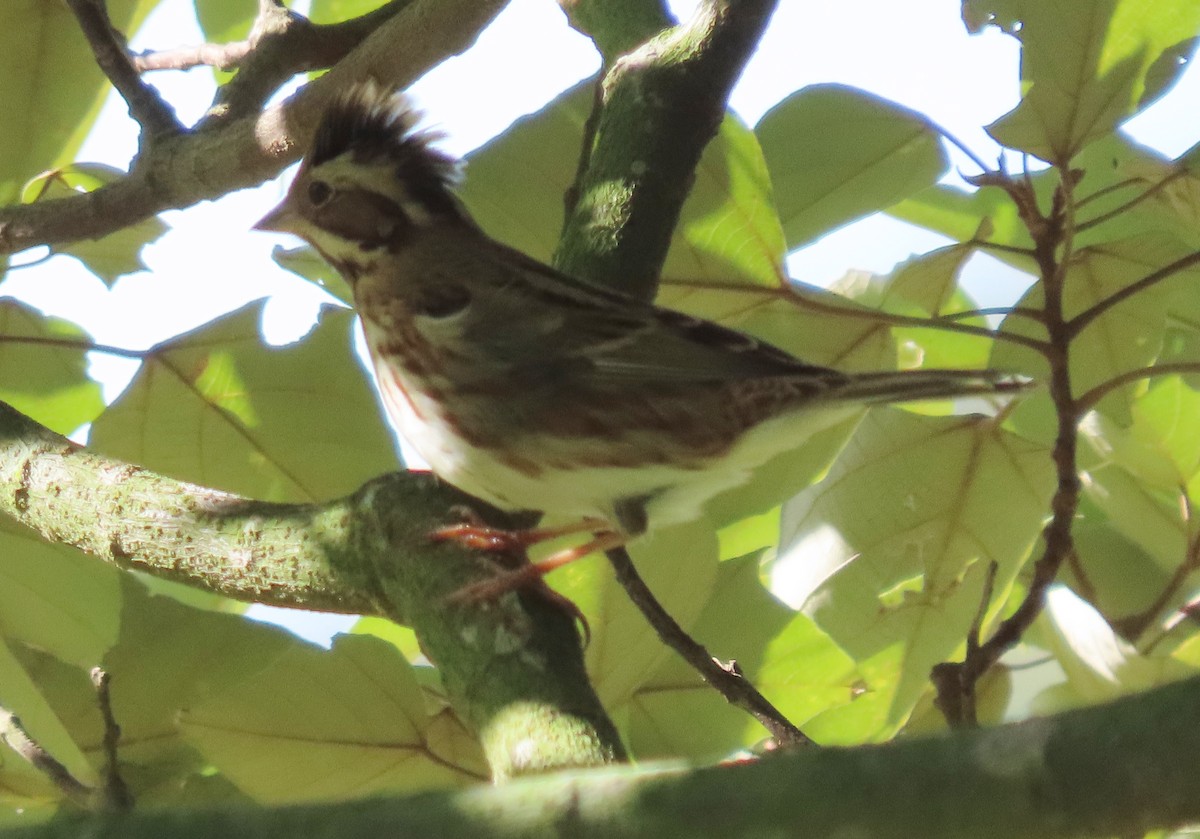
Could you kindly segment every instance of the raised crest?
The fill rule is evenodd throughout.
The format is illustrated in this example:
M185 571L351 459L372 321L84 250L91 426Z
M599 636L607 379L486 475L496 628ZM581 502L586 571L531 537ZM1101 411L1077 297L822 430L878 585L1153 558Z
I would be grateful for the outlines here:
M443 135L418 126L422 116L403 92L385 89L372 80L355 85L339 96L327 110L317 129L307 163L312 168L349 153L356 164L394 164L396 176L408 186L414 197L434 207L444 203L440 198L447 198L453 203L450 193L460 180L459 160L432 145Z

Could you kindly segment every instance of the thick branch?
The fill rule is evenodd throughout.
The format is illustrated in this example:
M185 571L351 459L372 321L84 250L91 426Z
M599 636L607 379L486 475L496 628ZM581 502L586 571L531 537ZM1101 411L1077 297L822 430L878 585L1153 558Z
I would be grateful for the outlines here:
M84 450L0 403L0 510L55 543L71 545L115 564L244 600L341 612L377 614L411 624L440 673L456 708L477 731L497 779L538 770L605 763L622 755L620 742L584 674L582 653L571 617L535 597L510 595L485 606L450 607L449 595L496 572L490 559L452 544L432 544L428 533L446 522L452 507L468 503L486 517L497 513L428 475L401 473L375 479L350 497L319 505L293 505L258 502L181 482Z
M1106 705L995 728L963 730L949 735L854 749L801 750L761 760L688 771L678 767L562 774L486 789L270 810L249 807L219 811L148 811L117 820L64 821L10 832L11 839L54 839L87 835L93 839L136 839L170 836L174 839L205 839L215 836L375 838L383 835L446 838L571 836L575 839L671 839L700 836L869 837L876 839L958 839L976 836L1003 839L1134 836L1200 821L1200 773L1187 771L1200 747L1200 679L1192 679Z
M776 4L776 0L708 0L700 5L691 21L668 30L616 61L604 77L600 114L586 170L571 191L578 199L568 217L555 258L556 265L571 275L615 286L646 299L652 298L679 213L693 183L695 166L725 116L728 94L759 39Z
M101 237L167 209L179 208L257 184L272 177L301 155L326 105L344 86L367 76L404 87L440 61L469 47L479 32L505 4L505 0L416 0L386 21L326 75L304 87L286 101L255 116L232 120L212 130L165 136L136 160L130 176L88 194L0 209L0 255L39 245Z

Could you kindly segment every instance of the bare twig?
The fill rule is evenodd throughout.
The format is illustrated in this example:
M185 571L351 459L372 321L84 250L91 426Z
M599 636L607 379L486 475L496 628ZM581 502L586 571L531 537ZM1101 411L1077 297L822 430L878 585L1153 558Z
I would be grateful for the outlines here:
M960 318L989 314L1011 314L1040 322L1042 317L1038 311L1024 307L985 309L926 318L899 314L846 304L822 302L788 287L747 287L736 288L736 294L787 302L798 307L833 316L870 320L886 325L941 330L1013 343L1044 353L1046 345L1044 341L1026 336L958 322ZM664 282L665 286L694 289L729 290L728 284L699 280L670 279Z
M40 772L71 802L82 808L92 808L92 789L80 781L60 762L51 755L35 740L26 732L18 717L7 709L0 707L0 739L23 759Z
M988 640L980 644L968 637L967 652L962 662L945 662L934 667L931 677L938 692L937 703L950 725L966 725L975 719L975 684L1004 654L1018 642L1043 609L1047 589L1057 578L1059 570L1074 552L1072 529L1081 487L1077 465L1077 439L1080 408L1072 396L1070 369L1070 345L1074 333L1064 314L1064 286L1074 230L1072 191L1078 179L1074 172L1064 173L1049 214L1044 216L1038 208L1031 180L1004 179L999 185L1008 191L1035 243L1035 253L1044 290L1043 323L1048 336L1043 349L1050 371L1048 390L1056 411L1057 431L1051 454L1058 484L1051 501L1051 518L1043 530L1043 553L1035 563L1026 595L1013 614L1001 622Z
M622 547L607 551L606 555L613 569L617 580L666 646L672 649L697 671L701 678L717 691L730 703L753 715L781 746L816 745L789 721L740 673L735 664L722 665L700 644L687 634L655 597L637 571L626 549Z
M1093 387L1078 398L1076 403L1081 414L1093 408L1102 399L1111 392L1133 382L1158 376L1181 374L1200 374L1200 362L1169 362L1128 371L1117 375Z
M1156 194L1172 182L1185 174L1186 170L1180 169L1170 174L1127 202L1109 211L1087 220L1079 223L1077 231L1082 232L1097 226L1109 220L1122 214ZM1095 195L1098 195L1104 191L1102 190Z
M976 680L968 677L968 669L955 663L943 662L932 668L931 677L937 692L935 704L944 716L951 728L973 727L978 724L976 705ZM971 661L979 656L982 627L994 592L995 581L998 571L998 564L993 560L988 567L978 609L967 635L965 662Z
M1140 280L1125 287L1074 316L1067 324L1069 338L1073 338L1095 320L1116 305L1131 297L1187 268L1200 263L1200 251L1195 251L1153 272Z
M104 728L103 748L105 761L102 795L105 810L115 812L124 812L133 808L135 798L120 773L117 753L121 734L121 730L112 711L110 691L111 677L102 667L94 667L90 674L97 697L97 703L102 716Z
M142 81L127 52L123 39L112 25L103 0L66 0L75 15L83 32L89 43L99 66L128 104L131 116L140 124L147 139L152 140L160 136L179 133L184 130L170 106L165 103L154 88Z
M249 39L223 44L208 43L158 51L148 51L130 56L135 69L142 73L163 70L185 70L200 66L210 66L225 70L236 68L254 48L255 42Z

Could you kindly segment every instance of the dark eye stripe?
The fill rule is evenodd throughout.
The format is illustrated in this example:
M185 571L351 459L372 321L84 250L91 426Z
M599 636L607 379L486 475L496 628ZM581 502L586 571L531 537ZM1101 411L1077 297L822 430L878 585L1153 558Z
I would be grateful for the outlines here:
M390 250L403 246L407 241L414 226L412 221L396 202L381 194L363 189L348 189L334 192L333 197L316 210L314 221L319 227L341 238L357 243L365 252L383 247Z

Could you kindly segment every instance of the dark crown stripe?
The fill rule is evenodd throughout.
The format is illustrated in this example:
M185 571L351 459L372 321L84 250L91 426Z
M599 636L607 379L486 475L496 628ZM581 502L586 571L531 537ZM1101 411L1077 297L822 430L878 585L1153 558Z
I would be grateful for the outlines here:
M317 129L309 156L309 165L314 167L348 153L356 163L367 164L393 163L396 177L404 183L412 197L435 212L458 214L457 202L452 193L459 180L459 164L455 158L435 148L432 143L440 138L439 134L417 128L421 116L403 93L385 90L373 81L355 85L336 99L326 112Z

